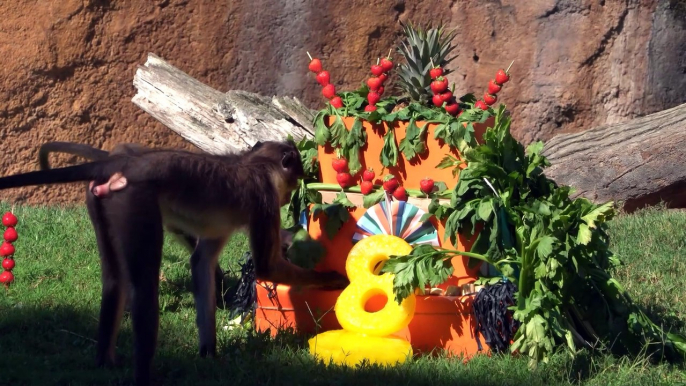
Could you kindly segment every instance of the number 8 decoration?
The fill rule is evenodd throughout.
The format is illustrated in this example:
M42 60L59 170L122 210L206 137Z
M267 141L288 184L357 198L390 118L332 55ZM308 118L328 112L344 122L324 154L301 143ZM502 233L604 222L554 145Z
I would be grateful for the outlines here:
M354 245L348 255L345 268L350 284L342 292L337 300L334 308L336 316L343 329L324 332L309 340L310 352L334 363L354 365L365 359L371 363L387 364L400 363L412 356L412 347L406 339L391 335L408 326L414 315L416 302L416 298L413 293L398 304L395 300L393 290L393 273L377 274L380 264L389 259L391 255L403 255L411 253L412 244L427 243L438 246L438 238L436 230L430 222L424 222L420 220L424 212L413 205L397 201L391 202L387 200L369 209L358 221L358 229L353 238ZM368 312L364 309L367 302L376 295L385 295L387 301L383 308L376 312Z

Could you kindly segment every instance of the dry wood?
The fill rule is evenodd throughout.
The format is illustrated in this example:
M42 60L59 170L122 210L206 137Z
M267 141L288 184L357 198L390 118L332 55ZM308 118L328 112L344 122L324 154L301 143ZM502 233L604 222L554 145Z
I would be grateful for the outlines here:
M290 134L296 140L313 136L312 120L315 114L296 98L288 97L278 97L270 98L243 91L231 91L223 93L212 88L191 77L154 54L149 53L145 64L138 67L133 81L138 93L132 98L132 102L165 125L202 150L211 154L220 154L247 149L259 141L284 139Z
M673 108L622 123L603 126L579 133L556 136L546 143L543 153L548 157L552 164L546 171L546 175L560 184L574 187L576 191L575 196L583 196L595 202L617 201L625 210L630 211L648 205L653 205L663 201L670 207L686 207L686 128L686 103Z

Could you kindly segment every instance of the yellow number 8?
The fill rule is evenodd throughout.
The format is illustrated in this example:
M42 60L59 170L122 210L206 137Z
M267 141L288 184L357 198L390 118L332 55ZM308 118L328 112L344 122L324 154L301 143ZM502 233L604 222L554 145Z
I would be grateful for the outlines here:
M346 271L350 284L340 295L335 306L336 317L344 330L375 336L386 336L402 330L410 323L415 311L416 299L414 293L398 304L394 297L393 288L393 274L387 273L378 276L375 272L375 267L389 259L390 255L400 255L409 254L413 249L406 241L399 237L390 235L374 235L363 239L353 246L346 261ZM366 303L374 296L385 294L387 301L385 306L377 312L372 313L365 310Z

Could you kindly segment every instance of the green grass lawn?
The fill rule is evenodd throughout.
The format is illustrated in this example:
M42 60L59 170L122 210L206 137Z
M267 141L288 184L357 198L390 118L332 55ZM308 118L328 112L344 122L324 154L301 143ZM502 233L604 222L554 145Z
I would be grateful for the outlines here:
M356 369L329 367L315 361L308 355L305 339L284 333L275 340L247 329L227 329L228 320L225 310L217 312L219 358L203 360L198 357L194 306L190 288L190 270L187 252L168 239L164 249L161 290L161 319L158 350L154 370L155 380L164 385L525 385L629 385L686 384L686 370L682 367L649 364L643 359L616 358L602 353L584 351L574 360L563 354L556 355L550 363L529 372L526 359L509 357L477 357L465 365L461 360L423 357L393 368L367 367ZM14 210L19 219L15 274L17 279L8 292L0 287L0 385L117 385L130 383L132 343L130 320L126 314L118 342L118 352L123 356L124 365L114 371L94 368L95 342L100 295L100 271L94 234L84 207L75 209L19 207ZM636 300L647 309L652 317L671 328L686 332L686 306L683 279L686 275L686 212L651 209L631 215L622 215L611 222L613 249L626 264L615 275ZM249 248L244 237L237 235L222 256L222 267L231 267L237 273L236 259ZM0 213L4 213L10 206L1 204Z

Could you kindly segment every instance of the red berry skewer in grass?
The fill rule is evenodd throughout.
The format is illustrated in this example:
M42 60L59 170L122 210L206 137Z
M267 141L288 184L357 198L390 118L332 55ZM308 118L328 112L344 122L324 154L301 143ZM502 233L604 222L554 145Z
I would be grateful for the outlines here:
M3 235L4 241L0 246L0 254L3 258L2 265L4 271L0 275L0 283L4 284L7 289L11 283L14 281L14 276L11 271L15 266L15 262L13 258L15 251L15 247L11 244L18 239L18 235L15 229L15 227L18 221L15 215L10 212L6 212L2 218L2 224L7 228Z

